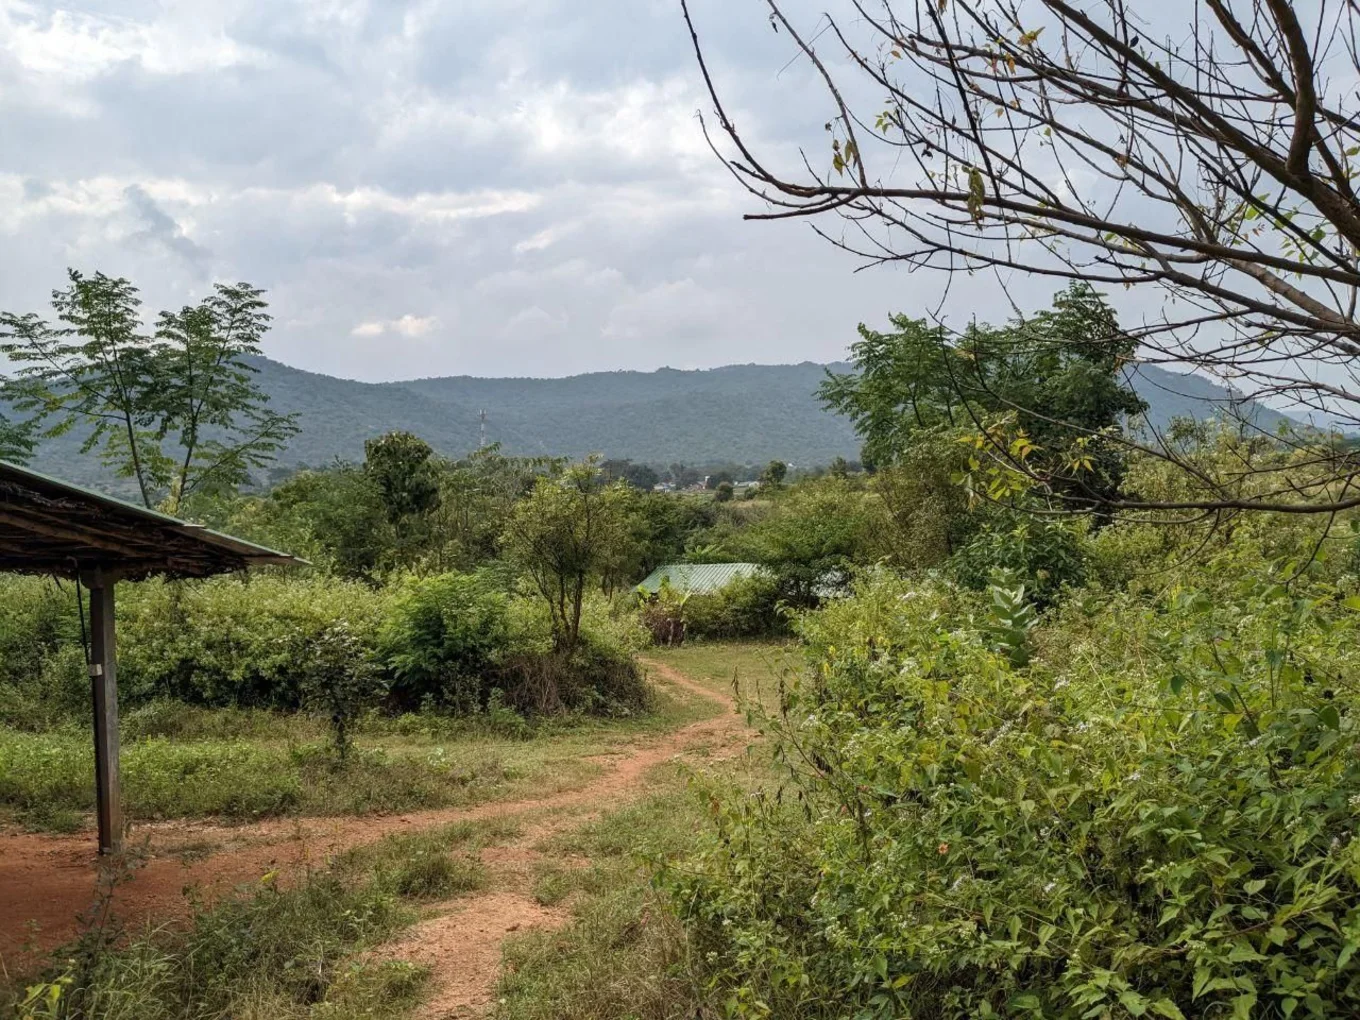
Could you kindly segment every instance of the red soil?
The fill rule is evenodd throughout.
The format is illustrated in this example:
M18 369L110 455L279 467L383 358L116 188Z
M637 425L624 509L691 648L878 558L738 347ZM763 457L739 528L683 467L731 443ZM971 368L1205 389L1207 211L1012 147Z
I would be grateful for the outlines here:
M691 724L626 755L597 759L607 771L580 789L541 798L387 816L286 819L236 826L190 821L140 826L129 841L139 862L115 888L112 903L115 915L127 925L170 922L185 916L190 906L184 892L192 887L205 901L273 873L282 881L323 864L337 852L390 835L458 821L537 811L573 811L614 808L638 787L648 769L704 742L731 742L742 730L730 711L717 718ZM33 952L51 949L72 939L80 930L79 916L94 903L100 866L91 832L73 835L0 834L0 971L29 961ZM430 964L449 959L458 961L457 980L441 982L437 965L434 986L438 1015L462 1015L463 1008L479 1009L487 1000L499 966L500 943L508 929L563 923L566 913L540 907L521 893L499 892L457 902L447 914L424 923L397 946L419 946L408 953L388 953ZM656 662L646 664L661 679L731 709L732 701ZM511 848L489 848L484 859L493 864L495 855L533 854L527 845L560 825L539 826Z

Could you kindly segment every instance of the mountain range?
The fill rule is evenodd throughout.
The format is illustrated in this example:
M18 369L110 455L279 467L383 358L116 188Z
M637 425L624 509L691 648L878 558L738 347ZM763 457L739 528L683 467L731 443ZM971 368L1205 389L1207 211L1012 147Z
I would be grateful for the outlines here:
M760 464L776 458L798 465L826 464L839 455L853 460L860 446L848 420L824 410L814 393L827 372L851 371L849 364L739 365L703 370L617 371L550 379L445 377L386 383L364 383L301 370L267 359L255 359L259 382L276 410L298 413L301 430L280 458L280 466L323 465L337 459L362 460L364 440L395 429L416 433L445 455L461 455L480 446L485 413L485 439L509 454L581 456L591 453L657 464L731 462ZM1141 365L1131 381L1150 406L1148 421L1161 428L1174 416L1209 417L1234 398L1228 390L1203 377ZM45 442L33 463L38 469L81 483L104 481L96 458L79 453L76 433ZM1260 427L1272 430L1291 419L1269 408L1253 404L1246 409Z

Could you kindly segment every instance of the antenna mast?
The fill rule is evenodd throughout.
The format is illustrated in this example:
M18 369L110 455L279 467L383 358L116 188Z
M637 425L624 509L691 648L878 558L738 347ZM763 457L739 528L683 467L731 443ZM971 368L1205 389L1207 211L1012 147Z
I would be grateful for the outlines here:
M479 449L485 449L487 445L487 411L483 408L480 412Z

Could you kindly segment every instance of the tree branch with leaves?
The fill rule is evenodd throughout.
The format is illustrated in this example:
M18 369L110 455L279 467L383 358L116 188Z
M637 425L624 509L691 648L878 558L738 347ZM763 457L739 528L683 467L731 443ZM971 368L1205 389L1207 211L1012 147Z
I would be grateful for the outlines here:
M849 0L813 38L798 30L781 0L766 0L767 15L825 87L829 159L808 153L786 166L756 149L729 114L690 12L681 0L715 115L704 119L706 135L734 178L762 205L749 219L809 218L820 235L868 264L945 273L947 283L991 272L1004 289L1039 277L1159 293L1158 309L1111 342L1135 341L1139 360L1201 371L1228 383L1244 395L1350 426L1360 424L1360 318L1360 208L1351 182L1360 167L1360 128L1346 84L1360 71L1359 7L1337 0L1301 6L1282 0L1201 0L1172 11L1105 0L1079 6L1063 0ZM1341 449L1306 476L1281 477L1278 491L1240 501L1212 488L1183 507L1106 495L1106 509L1279 509L1328 513L1357 502L1348 489L1360 463ZM1144 451L1173 461L1177 452L1154 434ZM1004 445L988 451L1020 472ZM1317 450L1315 436L1280 440ZM848 97L882 96L869 106Z

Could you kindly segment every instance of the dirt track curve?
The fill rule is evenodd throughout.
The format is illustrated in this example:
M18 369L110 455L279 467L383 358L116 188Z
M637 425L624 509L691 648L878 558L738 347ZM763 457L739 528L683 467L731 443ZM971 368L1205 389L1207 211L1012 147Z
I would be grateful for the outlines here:
M567 912L538 905L528 893L536 842L626 801L641 786L647 770L701 744L736 745L746 734L730 699L651 659L643 662L655 676L692 694L719 703L726 709L721 715L691 724L618 755L591 759L603 765L605 773L578 789L544 797L386 816L279 819L232 827L209 822L179 822L142 826L130 842L144 848L145 859L114 892L113 909L128 924L181 918L189 910L185 890L191 887L207 899L276 871L284 877L323 865L334 853L387 836L455 822L534 812L540 820L510 844L486 848L481 857L498 881L492 891L450 902L379 953L383 957L408 959L432 967L431 997L421 1015L436 1018L479 1016L488 1003L499 970L501 943L508 931L564 924ZM79 934L81 913L93 903L99 871L92 832L71 835L0 834L0 966L22 960L29 952L55 948ZM207 842L217 846L205 856L187 862L175 849Z

